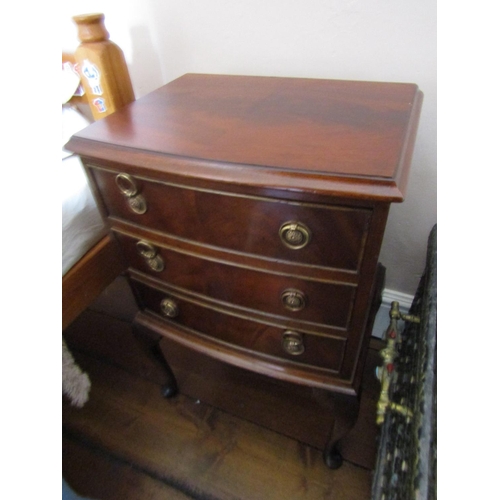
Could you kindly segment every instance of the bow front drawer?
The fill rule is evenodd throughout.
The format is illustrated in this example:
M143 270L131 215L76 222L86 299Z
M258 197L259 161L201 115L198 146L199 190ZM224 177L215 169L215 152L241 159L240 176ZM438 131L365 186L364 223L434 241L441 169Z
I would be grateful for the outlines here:
M219 191L208 191L135 177L123 173L106 170L88 165L101 194L108 216L128 221L177 237L238 252L257 255L267 258L350 271L358 271L362 257L367 233L371 218L371 210L363 208L301 203L261 197L246 196Z
M206 258L202 255L183 253L171 248L162 247L155 242L142 240L120 233L115 233L121 244L131 268L138 270L181 290L185 290L238 306L294 319L293 320L327 325L343 329L348 328L356 290L356 285L316 281L266 272L256 269L236 266L229 262L220 262Z
M221 341L246 350L250 353L258 353L291 362L308 365L337 373L340 369L344 353L346 339L306 333L296 330L269 324L228 312L222 308L215 308L210 303L188 300L181 295L149 286L133 278L131 282L144 310L152 312L166 320L191 330L200 335Z

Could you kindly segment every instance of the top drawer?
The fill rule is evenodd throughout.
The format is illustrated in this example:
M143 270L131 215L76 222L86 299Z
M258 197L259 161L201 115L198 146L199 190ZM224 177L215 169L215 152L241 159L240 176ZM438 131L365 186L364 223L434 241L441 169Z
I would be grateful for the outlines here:
M361 261L371 215L371 211L367 209L298 203L222 192L196 189L120 174L87 164L102 196L108 215L130 221L140 225L178 237L234 251L257 255L268 258L357 272Z

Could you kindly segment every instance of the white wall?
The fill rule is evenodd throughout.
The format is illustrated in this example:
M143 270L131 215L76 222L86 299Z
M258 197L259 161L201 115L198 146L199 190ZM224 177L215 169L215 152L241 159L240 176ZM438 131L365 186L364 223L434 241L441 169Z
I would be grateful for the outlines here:
M404 294L414 294L424 267L428 234L436 220L437 172L436 119L436 0L198 0L130 0L123 2L104 0L75 0L59 5L63 11L63 49L69 50L77 47L76 30L70 16L103 11L111 38L124 50L137 98L188 72L350 79L417 83L424 93L424 101L407 196L405 203L392 205L380 260L387 268L386 288Z

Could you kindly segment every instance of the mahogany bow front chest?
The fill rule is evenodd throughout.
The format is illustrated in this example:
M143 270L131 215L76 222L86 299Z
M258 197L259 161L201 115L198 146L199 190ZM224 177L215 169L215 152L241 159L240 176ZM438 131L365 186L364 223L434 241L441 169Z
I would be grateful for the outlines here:
M135 322L161 335L161 348L172 371L171 394L177 390L326 450L325 462L334 468L340 464L337 442L355 422L364 361L373 321L378 272L378 259L390 203L403 201L423 96L416 85L410 84L283 78L187 74L86 128L72 138L67 147L81 157L102 215L127 260L128 277L141 309Z

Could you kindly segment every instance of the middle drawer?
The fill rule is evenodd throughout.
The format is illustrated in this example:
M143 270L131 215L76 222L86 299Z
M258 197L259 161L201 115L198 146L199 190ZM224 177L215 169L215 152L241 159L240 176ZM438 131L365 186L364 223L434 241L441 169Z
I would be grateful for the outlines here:
M335 327L343 330L348 328L356 290L356 285L316 281L262 271L258 269L237 266L229 262L222 262L206 258L202 255L179 252L172 248L163 247L153 242L138 239L126 234L115 232L116 236L121 244L130 267L159 279L176 288L192 292L241 307L290 318L298 321Z

